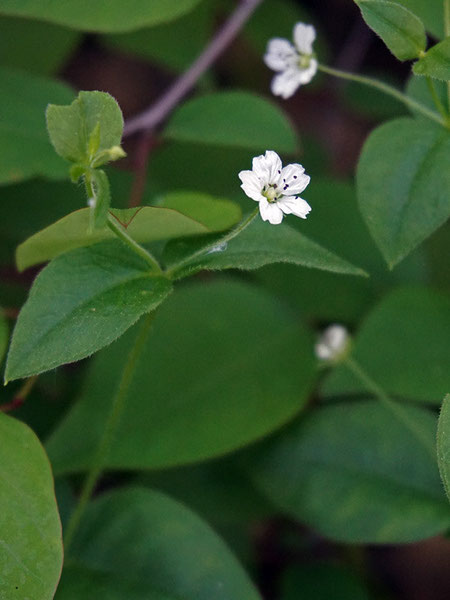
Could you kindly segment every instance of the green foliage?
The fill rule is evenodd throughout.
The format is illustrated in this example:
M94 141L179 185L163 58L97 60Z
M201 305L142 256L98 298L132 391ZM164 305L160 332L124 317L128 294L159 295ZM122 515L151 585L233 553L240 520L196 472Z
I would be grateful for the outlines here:
M397 3L402 5L418 16L424 24L427 31L437 38L442 38L444 34L443 9L443 3L427 0L395 0Z
M116 584L127 590L127 595L116 597L123 598L161 600L226 600L237 598L244 600L258 600L260 596L245 572L220 538L197 516L182 505L159 492L138 488L128 488L105 495L90 506L84 523L79 532L72 553L77 564L86 569L80 581L78 568L64 579L56 600L69 600L80 597L75 592L93 593L100 582L101 598L114 598Z
M61 528L55 499L50 465L43 449L34 433L24 424L0 412L0 475L1 479L0 494L1 509L0 514L1 545L0 560L0 597L6 599L28 600L30 598L42 600L51 600L59 580L63 558Z
M290 567L285 574L282 584L281 600L330 600L331 597L335 600L369 600L369 595L361 582L350 572L346 569L332 564L320 563L306 566Z
M414 64L413 70L415 74L419 75L432 77L440 80L449 81L450 79L450 37L447 37L446 39L429 49L423 57Z
M450 523L450 510L443 494L436 465L423 447L416 443L409 430L386 409L375 401L361 401L357 403L339 404L314 411L277 438L253 453L248 465L250 475L260 489L283 511L332 539L350 543L400 543L423 539L445 531ZM409 417L432 441L436 431L436 418L425 410L406 406Z
M136 242L147 243L184 236L203 234L226 229L236 223L240 216L240 210L234 203L205 195L181 192L168 195L161 199L161 207L143 207L132 209L112 209L111 213L125 226L128 233ZM87 209L80 209L66 216L30 237L17 248L16 259L18 269L22 270L39 263L44 262L72 249L91 245L107 239L114 239L115 235L108 228L89 230L89 224L91 211Z
M391 52L401 61L416 58L426 49L426 36L424 27L422 21L414 14L402 6L395 3L382 0L355 0L359 7L365 21L382 39Z
M446 129L434 126L427 122L403 118L382 125L372 132L363 148L357 171L357 186L360 209L374 239L388 264L391 268L403 259L408 253L425 239L447 220L450 214L450 134Z
M0 184L16 182L37 175L42 175L53 178L60 178L64 177L66 170L64 163L55 154L49 142L45 127L44 110L49 101L62 102L70 102L73 96L72 92L66 85L52 80L4 67L0 67L0 88L2 92L0 99L0 145L3 149L0 165Z
M117 241L113 240L91 247L77 249L55 259L36 278L28 299L21 311L14 331L6 368L5 381L33 375L88 356L114 340L133 324L141 315L154 309L171 291L170 282L165 278L153 276L149 271L148 264Z
M289 309L266 293L248 284L231 281L219 281L206 285L198 285L179 289L158 311L153 328L127 395L126 411L108 460L108 467L127 469L145 469L181 465L223 454L248 443L280 427L302 408L315 376L311 339ZM120 368L133 343L133 336L123 338L100 355L93 365L82 397L48 442L48 450L57 473L87 469L120 376Z
M421 77L412 75L408 81L406 89L407 94L432 110L436 110L433 98L430 92L430 88L426 77ZM438 80L433 81L433 86L442 105L445 106L447 102L447 88L446 83ZM415 118L426 119L422 113L415 111L411 108Z
M178 141L247 148L262 151L270 148L278 152L293 153L297 150L297 142L290 123L277 106L265 99L247 92L231 91L233 92L218 92L191 100L177 110L165 129L165 136L170 139Z
M42 20L67 26L76 29L97 32L115 32L128 31L169 21L181 16L196 6L200 0L151 0L134 0L132 9L120 0L96 0L95 4L87 0L82 0L75 3L71 0L49 0L44 4L38 0L29 0L25 2L18 3L14 0L3 0L0 9L0 14L16 16Z
M450 394L447 394L444 399L441 410L438 423L437 442L437 452L439 469L446 493L450 502Z
M0 365L2 363L7 348L9 336L9 329L5 318L2 311L0 306Z
M403 398L438 405L449 387L448 354L448 341L450 334L450 301L448 297L425 289L397 289L387 296L369 315L363 323L355 338L352 352L357 361L385 391ZM326 396L367 392L358 380L343 366L338 366L325 381L322 390Z
M358 275L366 275L364 271L325 249L296 231L287 224L283 224L275 226L265 223L257 217L242 233L227 242L222 242L223 238L219 238L206 244L201 240L175 242L167 248L165 255L166 263L169 267L168 271L175 278L185 277L203 269L212 270L234 269L251 270L273 263L289 263L343 274Z

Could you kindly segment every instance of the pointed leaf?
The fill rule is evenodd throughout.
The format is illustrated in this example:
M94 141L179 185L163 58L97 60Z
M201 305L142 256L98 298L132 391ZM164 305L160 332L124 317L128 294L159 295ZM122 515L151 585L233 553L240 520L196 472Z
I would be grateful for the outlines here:
M447 496L450 502L450 394L447 394L444 399L441 410L438 423L437 444L438 463L441 476Z
M413 67L413 72L417 75L427 76L446 81L450 81L450 37L447 37L446 39L429 49L424 56L415 63Z
M7 381L40 373L66 363L75 361L90 355L117 338L143 314L156 308L171 291L171 284L167 279L150 274L148 264L117 240L113 240L88 248L80 248L55 259L36 278L27 301L21 311L14 331L7 362L5 377Z
M52 600L59 579L63 560L61 528L54 492L53 481L50 465L43 449L34 433L24 424L0 412L0 544L0 598L4 599L27 600L31 598L38 600Z
M364 145L357 170L357 187L360 210L374 239L388 264L392 268L450 217L450 132L444 128L409 118L401 118L382 125L373 131Z
M401 61L416 58L426 49L426 36L424 26L421 20L414 14L404 7L392 2L381 0L355 0L359 7L365 21L381 38L392 53Z

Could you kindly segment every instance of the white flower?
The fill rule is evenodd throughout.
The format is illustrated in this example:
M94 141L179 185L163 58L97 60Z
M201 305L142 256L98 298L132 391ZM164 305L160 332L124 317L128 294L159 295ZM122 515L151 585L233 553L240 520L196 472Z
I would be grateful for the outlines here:
M280 157L273 151L266 151L265 155L255 157L252 162L252 170L244 170L239 173L239 177L242 183L241 187L248 196L259 203L259 209L262 219L273 224L280 224L285 214L292 214L305 219L311 208L308 203L297 196L309 185L310 177L304 173L304 167L299 164L292 164L283 168Z
M316 355L320 360L329 361L337 361L345 355L348 349L350 338L347 330L344 326L337 324L332 324L324 330L315 346L315 351Z
M313 53L312 45L315 39L316 33L313 26L301 23L297 23L294 28L293 35L295 45L291 44L288 40L280 38L274 38L269 41L266 53L264 57L265 64L277 73L273 79L271 86L272 93L285 99L291 97L299 86L310 82L317 71L318 63Z

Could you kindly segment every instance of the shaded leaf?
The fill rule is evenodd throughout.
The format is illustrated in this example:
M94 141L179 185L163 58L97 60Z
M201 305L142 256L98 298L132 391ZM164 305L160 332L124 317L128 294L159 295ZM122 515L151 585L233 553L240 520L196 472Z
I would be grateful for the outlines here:
M59 579L63 560L61 528L54 492L52 475L50 465L43 449L34 433L24 424L0 412L0 507L0 597L5 599L29 600L27 599L52 600Z
M333 564L319 563L305 566L301 565L287 568L281 584L282 590L279 600L330 600L331 597L335 600L369 600L369 596L361 581L349 570Z
M446 493L450 502L450 394L447 394L444 399L441 410L438 423L437 444L438 465Z
M27 301L21 310L14 332L6 366L5 381L33 375L88 356L114 340L130 327L141 315L154 309L172 291L169 280L151 274L147 263L118 241L113 240L88 248L79 248L55 259L36 278Z
M115 443L108 458L108 467L126 469L147 469L187 464L220 455L245 445L278 428L302 408L315 376L311 339L289 310L267 293L249 285L231 280L180 288L159 310L127 395L126 408ZM48 448L55 470L60 473L85 469L89 464L120 376L124 357L130 350L134 336L128 335L100 355L93 365L81 398L49 440Z
M1 364L7 348L9 336L9 329L5 318L2 311L0 306L0 364Z

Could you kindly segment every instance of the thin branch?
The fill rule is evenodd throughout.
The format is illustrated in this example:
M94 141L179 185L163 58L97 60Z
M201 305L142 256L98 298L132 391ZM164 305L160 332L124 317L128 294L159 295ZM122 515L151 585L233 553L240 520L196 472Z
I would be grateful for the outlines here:
M218 31L204 50L187 71L177 79L156 103L140 114L128 120L125 125L124 132L124 138L140 130L151 130L165 120L172 111L195 85L200 78L211 66L230 44L262 1L263 0L241 0L236 8L228 19Z

